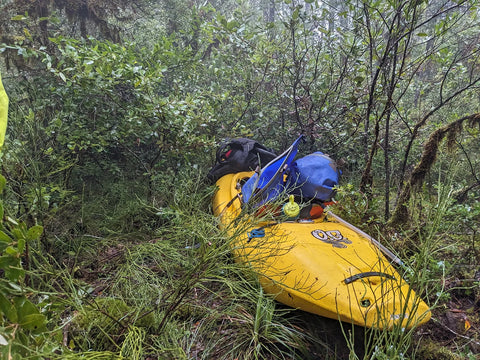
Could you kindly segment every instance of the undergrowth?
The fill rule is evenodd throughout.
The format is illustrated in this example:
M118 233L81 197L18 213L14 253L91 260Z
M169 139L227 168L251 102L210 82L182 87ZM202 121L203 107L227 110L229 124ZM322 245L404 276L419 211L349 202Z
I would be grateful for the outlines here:
M411 223L404 229L391 229L375 216L375 205L378 199L371 199L355 190L351 185L346 185L338 189L339 203L332 206L333 210L359 223L368 232L375 235L404 262L397 268L418 296L426 301L432 311L432 319L419 330L415 327L409 330L397 325L387 330L346 328L342 325L343 335L349 347L349 359L378 360L431 359L475 359L479 343L476 336L468 337L468 331L471 327L471 321L476 321L476 317L470 315L475 307L476 296L473 289L478 286L480 278L471 273L467 276L471 281L463 282L457 279L458 288L451 287L452 279L466 277L455 269L458 265L462 268L470 267L470 255L478 256L474 243L463 244L464 239L470 237L474 240L476 235L474 222L478 215L474 210L475 205L457 203L454 196L455 188L451 178L446 180L439 178L433 190L421 191L410 202L408 207L411 214ZM471 302L467 301L467 309L448 310L452 304L452 296L458 294L456 303L462 307L463 292L472 293ZM439 337L448 339L454 336L458 338L454 348L438 345L432 346L432 340ZM449 173L454 173L456 165L450 164ZM357 352L359 341L363 352ZM355 331L360 332L361 336L357 338ZM463 252L464 256L457 257Z
M35 296L49 318L48 327L51 343L57 344L54 352L48 347L30 348L27 358L92 359L190 359L307 358L307 335L292 323L287 310L279 307L274 300L263 292L248 270L232 260L230 253L230 239L225 230L218 229L218 221L209 210L214 187L205 186L201 172L188 170L178 173L177 183L182 185L174 188L168 180L159 184L159 193L167 194L159 203L134 195L120 194L124 208L100 208L88 215L87 209L92 209L97 201L82 204L81 213L82 231L71 232L67 223L50 239L56 246L51 254L45 253L39 241L32 247L31 274L35 288ZM140 217L149 214L141 229L117 222L121 219ZM106 216L101 228L98 214L103 210ZM78 230L77 219L72 227Z
M71 203L57 209L57 213L78 212L56 227L47 222L46 239L32 238L26 272L28 283L24 291L46 321L40 338L21 352L23 358L38 359L323 359L422 359L429 344L416 329L408 330L398 327L385 331L366 329L294 310L280 304L263 291L251 270L232 260L231 249L235 235L219 228L218 219L211 214L211 200L216 187L206 185L201 171L183 169L176 174L176 187L169 176L155 178L156 192L147 196L148 192L132 192L117 183L116 201L86 196L79 197L76 209ZM438 201L429 207L431 200L411 204L411 209L421 209L423 213L413 212L416 232L405 232L391 236L393 247L406 264L399 269L418 295L427 300L434 313L433 322L441 316L441 306L449 297L446 280L448 273L454 266L440 260L443 255L454 248L444 234L452 231L444 219L452 214L452 200L450 186L438 184ZM52 244L51 253L45 252L45 244ZM472 354L463 347L463 354ZM355 204L355 196L351 196L350 201ZM367 227L376 223L366 221ZM348 211L347 201L343 209Z

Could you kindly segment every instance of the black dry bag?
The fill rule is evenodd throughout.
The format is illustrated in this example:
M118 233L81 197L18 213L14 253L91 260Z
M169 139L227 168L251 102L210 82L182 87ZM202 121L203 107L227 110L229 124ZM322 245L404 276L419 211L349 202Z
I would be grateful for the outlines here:
M236 138L223 143L216 152L216 163L212 168L207 175L208 178L211 183L215 183L219 178L227 174L235 173L243 171L254 171L258 166L263 167L277 156L272 149L267 148L254 140L243 138Z

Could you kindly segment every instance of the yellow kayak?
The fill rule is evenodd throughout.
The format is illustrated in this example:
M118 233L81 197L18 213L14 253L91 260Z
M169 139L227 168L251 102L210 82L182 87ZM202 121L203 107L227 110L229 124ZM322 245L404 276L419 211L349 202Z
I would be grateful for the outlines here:
M8 112L9 101L8 97L6 93L2 82L1 73L0 74L0 148L2 148L4 141L6 129L7 128Z
M337 217L330 218L304 219L292 221L266 221L259 223L254 216L239 216L242 210L241 195L241 186L254 172L242 172L223 176L216 183L218 188L213 201L214 212L220 219L221 224L235 237L232 250L236 259L251 266L258 276L264 291L275 296L276 300L291 307L323 316L362 326L384 329L389 329L396 325L406 328L412 328L428 321L431 315L429 308L415 293L367 235Z

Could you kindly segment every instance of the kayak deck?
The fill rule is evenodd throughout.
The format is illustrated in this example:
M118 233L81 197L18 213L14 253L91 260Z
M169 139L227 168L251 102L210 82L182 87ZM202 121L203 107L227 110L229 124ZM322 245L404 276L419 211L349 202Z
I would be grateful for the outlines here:
M369 239L341 223L322 218L299 221L270 222L258 223L256 219L251 217L238 218L241 212L240 189L239 183L252 175L251 171L223 176L217 183L218 189L213 202L215 214L220 217L220 222L235 238L232 244L232 252L237 260L249 265L256 273L264 290L286 305L312 313L364 326L383 329L398 325L408 328L416 326L429 320L430 314L428 306L418 297L394 267L372 243Z

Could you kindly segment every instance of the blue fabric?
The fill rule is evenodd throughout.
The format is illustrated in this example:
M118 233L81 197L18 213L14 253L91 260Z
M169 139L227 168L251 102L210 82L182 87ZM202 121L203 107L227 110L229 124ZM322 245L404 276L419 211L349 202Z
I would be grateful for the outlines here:
M259 174L255 173L242 187L243 202L248 203L252 197L258 193L259 195L259 203L256 205L260 205L276 197L284 190L283 179L283 174L286 168L289 168L295 157L298 151L298 145L303 136L299 136L287 150L264 167Z
M339 183L340 172L337 168L335 162L326 155L321 152L316 152L297 160L292 164L288 182L291 189L291 193L302 196L304 198L313 198L325 201L330 200L334 194L334 187Z

